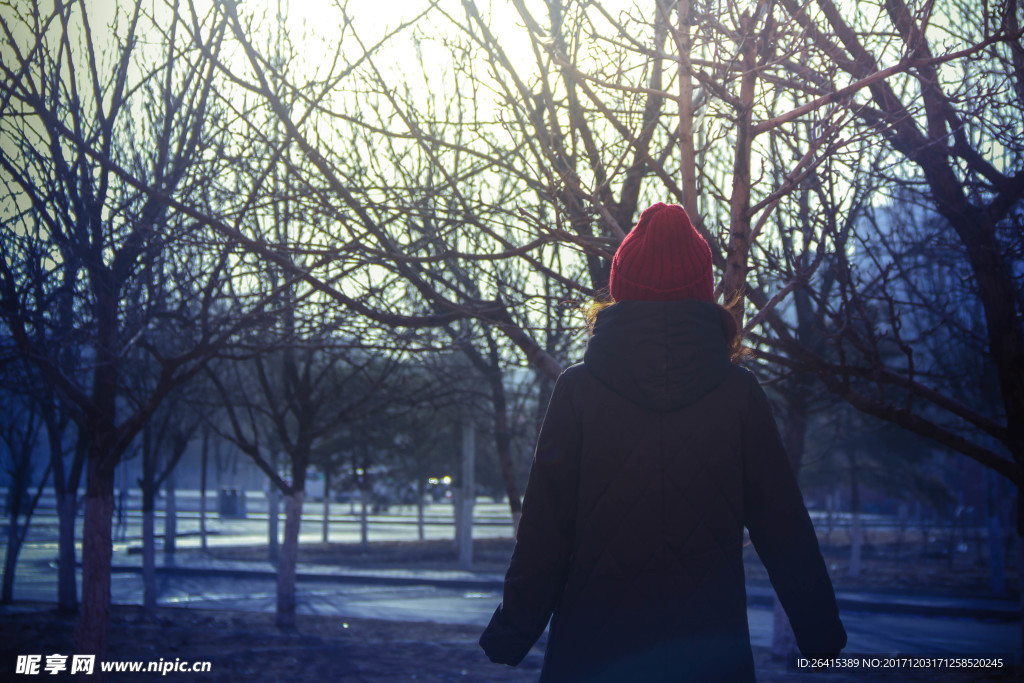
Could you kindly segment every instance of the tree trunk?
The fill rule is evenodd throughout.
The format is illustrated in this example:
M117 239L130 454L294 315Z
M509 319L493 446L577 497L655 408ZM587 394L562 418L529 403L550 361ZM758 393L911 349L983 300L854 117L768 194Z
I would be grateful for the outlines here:
M458 555L460 568L464 570L471 570L473 560L473 515L475 499L475 427L469 420L463 425L462 440L462 462L461 485L462 496L461 505L461 525L459 531L459 542Z
M1000 500L997 473L988 469L985 474L986 494L986 512L989 574L990 572L990 585L993 595L1002 596L1006 594L1005 558L1003 550L1000 511Z
M724 301L731 302L735 299L737 303L731 310L739 329L743 328L743 305L739 304L746 291L746 277L749 269L748 257L753 238L749 211L750 205L752 143L754 136L752 121L757 74L756 63L757 42L754 30L754 19L745 12L740 18L742 41L740 50L741 70L739 100L735 103L736 115L736 136L730 204L730 227L725 268L721 284Z
M330 489L331 477L329 471L324 471L323 515L322 540L324 544L329 544L330 512Z
M121 478L120 485L117 490L116 519L117 517L115 538L121 542L126 542L128 537L128 532L129 518L128 514L129 486L127 471L127 464L124 460L120 463L121 471Z
M368 518L369 492L365 485L360 487L360 538L362 547L365 549L368 544Z
M199 525L201 548L204 552L208 550L208 545L206 521L207 479L209 440L209 430L204 428L203 435L201 458L200 485L199 518Z
M280 493L274 481L268 481L268 544L269 562L277 564L280 555L279 540L279 503ZM277 457L275 454L272 459L272 465L276 473Z
M675 34L676 47L679 57L678 90L680 168L684 209L698 223L699 209L697 205L698 197L696 177L696 154L693 137L694 133L693 118L693 92L692 69L690 57L691 46L690 25L692 13L692 2L681 2L677 7L678 22Z
M155 493L151 485L143 485L142 493L143 522L142 535L142 575L144 591L143 608L144 615L148 618L154 617L157 601L157 592L155 568Z
M112 540L111 535L114 506L114 471L111 465L102 461L111 459L109 453L98 444L94 444L90 449L87 466L88 470L82 538L83 551L82 572L82 600L79 620L75 638L76 654L93 654L99 659L104 656L111 595L110 574L112 555Z
M416 507L417 509L417 523L418 539L421 541L425 540L425 521L424 498L424 492L423 477L418 477L416 485L417 499Z
M13 589L19 555L30 524L32 514L50 471L48 466L45 476L38 486L36 497L30 501L26 501L31 482L31 456L35 445L34 428L30 427L26 431L24 440L17 448L18 453L12 446L10 454L14 467L11 476L8 491L9 518L8 537L0 597L0 603L8 604L13 602ZM22 506L27 502L27 507Z
M77 511L77 500L74 492L57 493L57 507L59 526L58 550L57 595L58 611L63 614L75 613L78 609L75 531Z
M58 518L57 601L57 611L65 615L77 613L77 577L75 535L77 511L77 489L85 454L85 443L82 430L78 430L70 471L66 471L64 464L64 436L67 430L68 423L57 417L55 401L52 396L40 403L47 436L50 464L53 475L53 487Z
M521 516L522 501L516 480L514 464L511 449L511 433L508 420L507 394L504 385L504 379L499 351L493 336L488 329L486 336L488 351L486 359L471 346L464 347L465 352L469 358L483 374L487 381L491 395L491 405L496 449L503 482L508 499L515 532L518 527L518 521ZM461 510L455 510L455 519L460 520Z
M451 499L452 509L453 539L453 548L457 553L459 550L460 545L462 522L462 512L463 508L462 503L462 489L461 484L452 488L452 495Z
M152 446L152 428L147 425L142 431L142 444L141 448L142 466L142 576L144 593L143 600L143 616L150 621L154 617L157 604L157 591L155 567L155 538L156 460L156 453Z
M20 551L21 543L19 530L20 494L17 486L13 485L9 489L9 495L11 495L7 546L2 583L2 590L0 590L0 603L7 604L13 602L13 589L17 560Z
M279 558L278 566L277 603L275 623L279 628L293 630L296 626L296 596L295 581L301 519L305 491L299 489L285 496L286 517L284 539Z
M507 408L507 399L500 370L492 372L491 383L494 426L495 424L495 443L501 469L502 477L509 503L515 533L518 528L518 522L521 516L522 504L521 498L516 481L515 470L511 449L511 435L508 423Z
M166 478L165 501L164 544L164 561L166 566L172 566L175 562L177 527L176 486L174 469L177 465L172 463L172 469Z

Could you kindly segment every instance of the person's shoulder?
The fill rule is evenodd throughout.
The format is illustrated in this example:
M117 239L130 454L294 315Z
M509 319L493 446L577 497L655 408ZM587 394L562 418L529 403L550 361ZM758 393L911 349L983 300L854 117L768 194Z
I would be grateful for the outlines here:
M748 385L761 385L755 373L748 368L737 364L733 364L733 370L732 375L736 381L742 382Z
M589 373L587 372L583 363L579 362L571 365L563 370L559 377L559 381L572 382L579 382L589 377Z
M756 374L751 369L733 363L720 387L727 392L731 400L736 401L738 406L747 405L759 395L763 393L760 382Z
M576 363L565 368L557 378L554 391L559 394L574 397L574 400L579 400L575 397L585 396L592 391L588 387L595 381L590 372L586 369L583 363Z
M754 387L759 387L760 383L754 372L743 366L731 362L731 367L725 376L724 383L740 388L748 390Z

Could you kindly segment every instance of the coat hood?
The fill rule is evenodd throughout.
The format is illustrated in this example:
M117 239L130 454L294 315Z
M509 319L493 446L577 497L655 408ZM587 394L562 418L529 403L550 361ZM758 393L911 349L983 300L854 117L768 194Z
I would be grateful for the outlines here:
M724 381L732 369L725 334L718 307L714 304L692 300L658 302L626 300L617 303L599 312L584 358L584 365L597 379L630 402L658 412L670 412L684 407L705 395Z

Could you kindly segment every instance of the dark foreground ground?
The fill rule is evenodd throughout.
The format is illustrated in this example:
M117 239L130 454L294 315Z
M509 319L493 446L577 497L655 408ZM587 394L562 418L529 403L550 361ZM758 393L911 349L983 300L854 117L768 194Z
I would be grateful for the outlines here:
M480 627L420 622L416 623L299 615L297 632L282 632L274 626L272 614L161 607L153 620L144 620L138 607L114 606L112 613L106 661L210 661L210 673L109 673L105 679L116 683L134 681L250 681L256 683L295 681L537 681L544 651L539 645L517 669L491 664L477 645ZM864 572L857 578L846 577L846 554L841 548L827 547L822 549L837 588L865 588L903 593L918 591L949 595L988 595L987 569L966 553L953 562L908 551L899 557L880 551L866 557ZM74 618L57 615L49 604L20 603L11 608L0 608L0 681L67 680L67 675L15 675L17 654L43 654L74 654ZM412 543L373 543L365 549L356 544L309 545L301 547L300 562L372 568L456 569L457 562L451 541ZM974 669L915 669L797 672L771 659L767 648L754 648L760 682L798 681L830 683L872 680L899 681L951 681L1024 680L1024 672L1007 668L997 672ZM504 570L511 550L511 541L495 539L475 543L475 569L490 572ZM266 547L236 547L211 550L218 559L266 561ZM745 557L748 576L761 579L764 570L749 547ZM1016 593L1016 571L1010 571L1010 588Z
M210 673L108 673L107 681L176 681L280 683L295 681L536 681L543 656L537 647L517 669L490 664L475 643L480 632L477 627L310 616L299 616L298 632L284 633L275 628L272 615L263 614L160 608L153 621L144 621L137 607L115 607L112 613L107 660L160 661L211 661ZM42 604L36 611L0 614L0 681L67 680L66 676L41 673L37 676L13 675L16 654L73 654L74 618L60 617ZM873 680L902 681L943 681L1020 680L1009 668L997 674L973 670L951 671L937 670L859 671L849 674L787 671L784 664L772 661L765 648L754 648L760 682L795 681L822 683Z

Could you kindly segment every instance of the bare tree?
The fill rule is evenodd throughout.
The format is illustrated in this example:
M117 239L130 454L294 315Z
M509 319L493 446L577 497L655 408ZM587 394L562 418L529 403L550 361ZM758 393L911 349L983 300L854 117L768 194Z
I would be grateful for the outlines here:
M10 482L5 503L8 524L0 603L11 603L14 598L14 584L18 559L31 523L31 519L50 474L50 464L46 466L41 477L36 470L40 462L35 456L39 443L41 419L32 397L5 387L7 391L0 395L0 412L3 416L0 426L0 439L7 456L1 460ZM32 488L33 479L38 481L34 494ZM8 372L14 369L8 366Z
M201 424L203 418L187 405L188 397L182 395L185 390L203 385L197 379L192 380L189 386L177 388L162 404L142 430L138 445L142 473L137 482L141 490L143 522L142 553L143 605L145 617L150 618L154 616L158 596L156 578L156 500L161 488L166 485L184 454L190 440ZM164 525L164 538L165 564L173 564L176 530L173 507L169 504L165 506Z
M397 365L385 355L363 351L354 340L358 334L367 335L366 329L348 338L336 329L318 330L312 319L305 323L294 306L282 309L275 344L244 363L235 360L230 368L217 367L209 373L228 416L231 431L227 435L269 478L270 486L284 495L286 514L284 540L277 560L278 572L276 623L280 628L295 628L295 573L307 474L314 461L314 455L323 442L328 442L349 423L382 409L383 387ZM285 456L284 473L274 459L275 452Z
M962 243L964 262L986 318L986 347L978 350L992 358L998 370L1006 420L1004 424L950 395L916 372L913 355L923 352L914 337L912 316L922 307L897 305L903 292L913 289L892 253L885 253L882 234L911 230L896 221L876 230L868 222L858 221L856 233L864 247L855 263L844 252L836 251L839 306L831 312L829 326L841 331L846 351L831 361L793 341L779 320L768 317L774 337L772 343L817 375L827 387L859 409L933 439L1019 482L1021 461L1016 453L1017 378L1010 370L1020 350L1019 299L1013 281L1011 264L1020 257L1013 249L1012 233L1021 197L1021 173L1012 171L1020 156L1018 139L1011 132L1020 127L1020 106L1014 94L1012 56L1020 34L1004 29L1010 22L972 15L981 8L953 3L913 10L899 3L879 7L871 17L874 34L865 27L851 26L829 2L821 2L817 11L782 3L810 40L808 61L829 64L838 78L856 79L849 88L824 88L808 80L810 93L819 97L808 104L822 107L824 101L842 104L851 114L850 129L885 140L889 156L865 170L874 174L872 184L900 202L911 198L898 187L921 195L945 221L946 229ZM940 16L951 25L972 28L949 36L962 47L934 57L921 28ZM872 49L883 50L875 19L888 21L892 28L883 41L901 45L897 67L881 69ZM1006 158L1001 172L980 152L981 140L1005 141ZM1012 76L1000 89L986 84L990 66ZM974 110L960 108L958 89L980 88L984 96L967 98ZM970 428L976 436L945 427L938 415L949 415ZM902 348L901 357L879 352L888 343ZM1005 446L1005 452L981 444L993 436ZM940 72L961 74L961 78L939 77ZM854 96L854 86L865 91L865 98ZM955 303L946 310L956 316ZM877 308L868 299L884 303ZM919 213L913 221L927 220Z
M202 224L174 210L172 204L185 199L203 207L220 197L223 169L217 167L210 105L214 68L199 57L217 51L226 25L218 9L191 16L190 27L203 32L205 53L181 39L182 17L174 13L149 15L141 2L115 7L110 15L100 18L84 3L58 4L48 13L37 4L21 9L8 5L1 10L4 36L3 82L0 86L0 135L3 139L0 167L8 210L3 223L3 258L0 262L0 315L22 356L34 363L76 423L88 475L84 512L82 606L77 637L80 652L103 653L110 598L111 527L114 472L119 460L169 392L195 375L212 354L247 321L219 298L230 251L213 248L203 240ZM135 348L149 355L157 372L144 394L127 389L121 369L124 357ZM174 321L187 328L173 348L153 344L153 335L166 333ZM61 351L65 344L78 344L83 350L72 365ZM67 306L69 318L52 318L51 298ZM97 20L109 26L107 38L94 31ZM153 290L163 287L172 294L153 298ZM140 41L142 35L157 36L155 43Z

